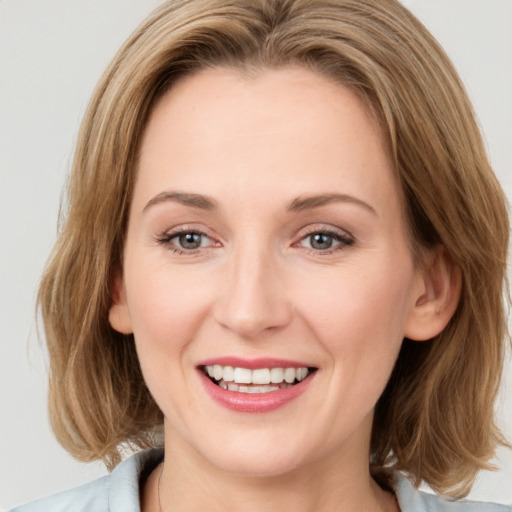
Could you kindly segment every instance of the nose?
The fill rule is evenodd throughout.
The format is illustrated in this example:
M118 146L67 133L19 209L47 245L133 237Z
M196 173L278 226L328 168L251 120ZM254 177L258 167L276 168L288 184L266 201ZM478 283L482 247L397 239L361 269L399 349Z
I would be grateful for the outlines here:
M215 320L225 328L245 339L254 339L271 332L275 332L285 327L291 321L292 309L287 299L283 276L275 257L269 251L248 249L241 249L226 262L226 277L215 310Z

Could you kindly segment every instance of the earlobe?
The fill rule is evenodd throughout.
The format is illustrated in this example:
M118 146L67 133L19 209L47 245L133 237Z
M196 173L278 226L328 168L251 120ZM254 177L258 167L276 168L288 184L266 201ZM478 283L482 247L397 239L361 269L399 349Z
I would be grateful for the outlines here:
M440 245L433 249L422 268L418 270L418 284L414 293L410 310L405 325L404 336L415 341L422 341L430 339L440 334L447 325L457 309L460 297L462 280L460 268L451 258L444 247Z
M117 271L111 285L111 303L109 313L109 323L113 329L123 334L129 334L133 333L132 324L130 315L127 303L125 289L122 274L119 270Z

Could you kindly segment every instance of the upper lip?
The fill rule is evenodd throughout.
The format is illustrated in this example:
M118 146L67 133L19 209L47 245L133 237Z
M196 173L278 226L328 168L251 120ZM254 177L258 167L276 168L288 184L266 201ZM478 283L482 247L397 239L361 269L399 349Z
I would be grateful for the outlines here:
M236 367L249 369L268 368L296 368L313 367L312 365L306 362L293 360L273 358L266 357L262 358L253 358L249 359L231 356L226 356L222 357L210 358L199 363L198 367L210 366L215 365Z

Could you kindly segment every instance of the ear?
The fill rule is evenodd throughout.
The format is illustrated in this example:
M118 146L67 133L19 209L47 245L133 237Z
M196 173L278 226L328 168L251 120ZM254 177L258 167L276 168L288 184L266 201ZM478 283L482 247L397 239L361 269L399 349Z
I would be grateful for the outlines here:
M460 268L451 258L443 246L439 245L432 249L418 271L418 279L412 298L412 305L405 323L404 337L418 341L428 340L440 334L447 325L457 309L460 297L462 280Z
M133 333L131 318L127 303L125 289L122 274L120 270L115 273L114 278L111 283L111 303L109 313L109 323L113 329L123 334L129 334Z

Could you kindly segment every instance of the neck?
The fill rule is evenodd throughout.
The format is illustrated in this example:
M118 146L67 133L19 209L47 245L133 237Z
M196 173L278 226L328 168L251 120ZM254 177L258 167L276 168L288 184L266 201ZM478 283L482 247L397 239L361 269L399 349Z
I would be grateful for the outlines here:
M380 488L370 476L367 460L355 458L353 453L330 453L320 460L304 464L283 474L268 476L248 476L226 472L200 459L199 455L187 445L181 446L173 441L167 445L173 447L167 450L164 464L156 468L148 480L143 493L142 512L173 512L185 510L194 511L207 510L213 512L233 512L241 510L245 512L274 512L280 510L293 510L297 512L356 511L395 512L399 510L394 496Z

